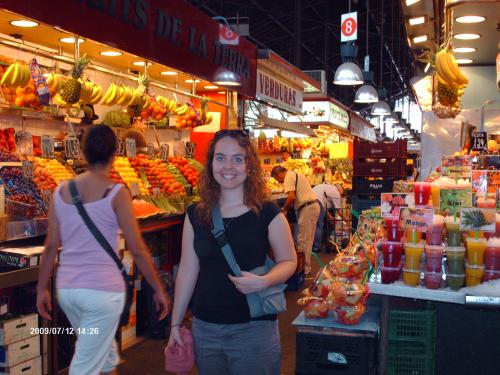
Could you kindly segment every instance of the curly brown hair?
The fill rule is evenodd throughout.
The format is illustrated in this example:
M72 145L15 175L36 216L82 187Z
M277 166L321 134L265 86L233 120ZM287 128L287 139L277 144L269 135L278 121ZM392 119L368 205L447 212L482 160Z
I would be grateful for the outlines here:
M202 224L210 227L212 220L212 208L219 203L220 195L220 186L213 176L213 162L216 143L225 137L230 137L236 140L240 146L246 151L246 167L247 177L244 183L244 204L258 214L262 206L262 202L268 199L268 191L256 149L251 142L247 133L241 130L223 130L216 133L210 144L208 149L205 167L201 173L200 180L200 195L201 199L196 208L199 219Z

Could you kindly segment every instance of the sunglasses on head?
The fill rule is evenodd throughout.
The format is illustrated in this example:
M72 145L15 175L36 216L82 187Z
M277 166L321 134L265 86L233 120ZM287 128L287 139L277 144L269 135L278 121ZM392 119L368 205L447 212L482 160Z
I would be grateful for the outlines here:
M225 130L220 130L216 132L214 137L216 138L228 135L231 136L240 136L249 137L249 133L248 130L234 129L223 129Z

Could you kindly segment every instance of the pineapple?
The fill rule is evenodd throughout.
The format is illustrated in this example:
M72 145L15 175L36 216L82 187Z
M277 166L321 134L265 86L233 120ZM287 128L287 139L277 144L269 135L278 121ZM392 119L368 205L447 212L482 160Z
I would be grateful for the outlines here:
M141 98L138 104L130 105L127 107L127 111L131 117L139 117L141 113L144 102L145 104L144 94L147 93L148 88L150 80L147 76L148 75L139 74L138 79L138 85L136 89L139 93Z
M472 209L464 212L463 213L463 225L470 228L477 229L478 229L483 226L488 224L487 220L482 211L478 209Z
M61 96L64 101L70 104L73 104L78 102L80 98L81 86L82 88L81 82L78 80L83 76L83 72L90 63L90 60L85 53L84 55L76 59L73 67L71 71L71 76L65 83L61 93Z

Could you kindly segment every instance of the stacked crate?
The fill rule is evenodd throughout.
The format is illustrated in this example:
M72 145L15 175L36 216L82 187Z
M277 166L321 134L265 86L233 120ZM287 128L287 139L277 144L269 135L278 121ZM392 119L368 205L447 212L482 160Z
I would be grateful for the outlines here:
M364 210L372 208L380 205L380 193L392 192L394 181L406 178L407 144L406 140L398 140L392 143L381 142L377 143L370 143L358 141L354 141L353 180L353 186L351 199L353 211L359 214ZM357 220L353 216L353 229L356 228Z
M434 375L434 358L436 335L436 317L435 310L427 309L429 310L394 310L390 311L389 320L389 339L387 369L387 375Z

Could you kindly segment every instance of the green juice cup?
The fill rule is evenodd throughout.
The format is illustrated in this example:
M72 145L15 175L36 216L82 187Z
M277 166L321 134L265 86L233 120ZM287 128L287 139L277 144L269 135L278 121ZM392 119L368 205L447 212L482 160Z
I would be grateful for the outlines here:
M447 232L447 242L448 246L456 247L457 246L461 246L462 244L462 236L460 230L460 219L458 218L457 217L456 222L453 217L446 217L445 224Z
M461 246L456 247L446 247L447 269L448 273L458 275L464 274L465 254L465 248Z

